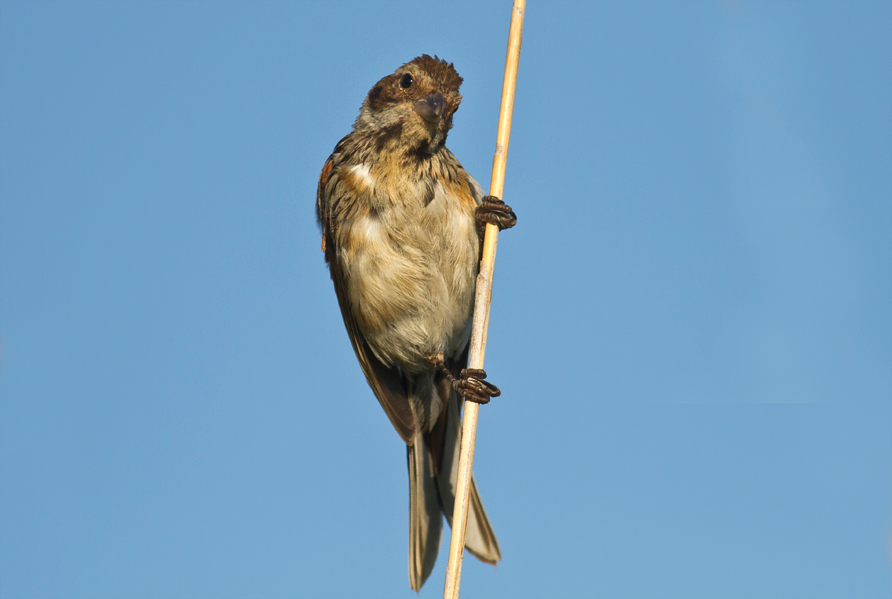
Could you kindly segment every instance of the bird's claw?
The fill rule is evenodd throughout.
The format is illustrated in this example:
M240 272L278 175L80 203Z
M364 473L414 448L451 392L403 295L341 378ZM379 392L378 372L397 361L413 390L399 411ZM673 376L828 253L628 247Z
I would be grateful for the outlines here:
M517 221L516 215L512 209L496 196L487 195L482 198L481 203L476 210L476 216L478 231L482 240L486 224L490 223L496 226L501 230L507 229L516 225Z
M460 378L452 380L452 385L455 391L457 392L467 400L480 404L488 404L491 398L500 396L501 392L496 386L484 380L486 377L486 372L482 369L463 369L460 374Z

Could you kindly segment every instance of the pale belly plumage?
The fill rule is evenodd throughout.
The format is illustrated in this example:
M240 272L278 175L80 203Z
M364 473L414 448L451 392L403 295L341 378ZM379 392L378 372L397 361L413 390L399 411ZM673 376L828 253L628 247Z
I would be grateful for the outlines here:
M439 353L448 358L459 354L468 343L479 248L473 209L460 205L459 199L447 193L438 185L430 203L399 204L388 208L387 212L358 218L351 225L340 251L353 315L366 340L378 358L386 364L399 366L407 375L432 370L429 358Z

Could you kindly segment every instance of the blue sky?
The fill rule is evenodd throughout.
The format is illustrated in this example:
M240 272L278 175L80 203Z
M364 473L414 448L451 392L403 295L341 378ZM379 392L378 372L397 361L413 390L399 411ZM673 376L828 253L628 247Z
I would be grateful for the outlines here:
M475 473L505 559L496 570L468 559L463 570L462 597L783 598L889 598L892 586L892 7L888 2L585 2L544 4L529 2L504 198L518 212L519 226L500 237L486 367L504 395L481 411ZM349 131L365 93L378 79L423 52L449 59L466 81L448 145L473 175L489 185L510 3L20 2L0 3L0 594L4 597L411 597L407 579L408 502L404 446L370 392L352 353L321 254L313 210L318 172L336 142ZM446 546L421 597L441 596Z

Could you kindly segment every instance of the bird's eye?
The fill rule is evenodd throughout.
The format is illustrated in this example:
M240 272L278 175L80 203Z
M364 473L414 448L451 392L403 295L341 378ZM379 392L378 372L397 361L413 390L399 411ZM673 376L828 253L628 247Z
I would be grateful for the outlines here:
M401 89L408 89L414 82L413 78L410 74L406 74L401 77L399 82Z

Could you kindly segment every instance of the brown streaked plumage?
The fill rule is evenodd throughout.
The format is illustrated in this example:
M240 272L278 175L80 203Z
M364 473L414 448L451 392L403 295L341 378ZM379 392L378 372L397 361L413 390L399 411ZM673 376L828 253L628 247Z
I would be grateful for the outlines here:
M499 393L481 371L466 371L475 282L481 243L481 226L488 221L506 229L517 222L513 212L498 199L483 195L483 190L444 145L461 97L459 90L462 79L451 64L425 54L405 64L371 88L351 132L339 142L322 169L317 194L317 216L322 232L322 244L348 334L368 383L407 446L410 484L410 530L409 575L411 588L420 589L436 562L442 531L442 514L451 522L458 456L462 397L483 403ZM473 480L465 548L482 561L495 564L502 555Z

